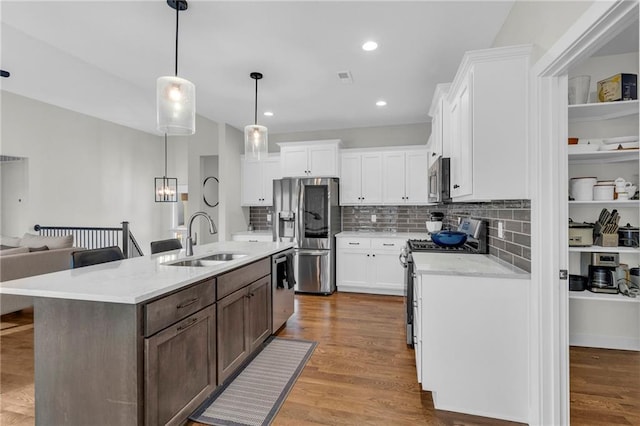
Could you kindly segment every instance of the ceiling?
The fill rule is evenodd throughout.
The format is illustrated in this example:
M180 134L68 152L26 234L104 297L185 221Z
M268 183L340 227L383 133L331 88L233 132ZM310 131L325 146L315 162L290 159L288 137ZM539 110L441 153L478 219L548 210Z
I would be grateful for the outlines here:
M196 86L197 113L216 122L224 122L240 129L253 122L255 82L248 75L255 70L265 75L259 82L258 105L258 122L267 126L272 133L419 123L430 122L427 113L436 84L451 81L465 51L490 47L514 1L315 1L255 2L190 0L188 10L180 13L178 76L191 80ZM164 0L142 1L4 1L0 2L2 29L2 68L11 72L11 77L0 81L4 90L155 134L155 86L157 77L174 74L175 12ZM371 52L362 51L361 45L370 38L378 43L380 48ZM353 84L343 84L337 76L338 71L351 71ZM375 102L381 98L388 102L387 107L376 107ZM261 115L265 110L274 111L272 118Z

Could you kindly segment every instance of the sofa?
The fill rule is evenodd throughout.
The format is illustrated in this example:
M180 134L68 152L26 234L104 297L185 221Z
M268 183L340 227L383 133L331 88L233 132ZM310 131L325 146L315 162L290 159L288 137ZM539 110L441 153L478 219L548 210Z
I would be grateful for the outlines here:
M29 234L24 234L22 238L12 237L0 237L0 282L65 270L71 268L71 253L83 249L73 246L73 236L41 236ZM2 315L29 307L33 305L32 298L27 296L0 295L0 314Z

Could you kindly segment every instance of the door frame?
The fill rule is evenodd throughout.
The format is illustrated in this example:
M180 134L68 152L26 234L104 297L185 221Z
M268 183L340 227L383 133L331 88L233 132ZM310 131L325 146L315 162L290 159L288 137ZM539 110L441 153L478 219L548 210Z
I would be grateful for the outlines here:
M531 215L532 283L530 291L530 396L530 425L569 425L569 369L568 288L567 281L559 279L559 270L568 270L567 224L568 219L567 186L559 183L568 182L567 159L567 77L569 68L590 56L638 18L638 0L624 1L595 2L531 69L531 116L529 157L531 161Z

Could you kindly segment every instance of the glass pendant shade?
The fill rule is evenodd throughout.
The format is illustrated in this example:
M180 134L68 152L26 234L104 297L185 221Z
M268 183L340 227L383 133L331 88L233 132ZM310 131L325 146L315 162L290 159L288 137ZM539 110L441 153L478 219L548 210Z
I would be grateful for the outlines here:
M177 202L177 178L170 178L166 177L155 177L155 202Z
M254 124L245 126L244 132L245 134L245 158L257 160L267 158L268 148L268 139L267 128L264 126Z
M158 130L169 135L190 135L195 133L195 85L188 80L175 76L164 76L157 79L157 118Z

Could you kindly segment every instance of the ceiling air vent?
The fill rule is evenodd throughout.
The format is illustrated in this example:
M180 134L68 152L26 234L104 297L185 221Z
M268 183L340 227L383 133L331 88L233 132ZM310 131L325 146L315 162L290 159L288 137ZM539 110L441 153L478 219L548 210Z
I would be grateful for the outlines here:
M338 77L343 84L352 84L353 82L352 76L350 72L351 71L340 71L336 73Z

